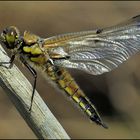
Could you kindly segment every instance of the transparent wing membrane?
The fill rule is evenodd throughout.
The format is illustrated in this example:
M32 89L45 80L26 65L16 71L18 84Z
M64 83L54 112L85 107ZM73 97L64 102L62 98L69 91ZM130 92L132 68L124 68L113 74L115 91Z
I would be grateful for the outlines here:
M56 47L61 47L65 53L66 53L70 56L69 59L56 59L54 62L55 65L68 68L74 68L82 70L94 75L102 74L102 73L111 71L126 60L131 56L136 53L140 50L140 16L136 16L127 21L116 26L104 29L99 33L97 31L99 30L93 31L88 31L76 33L61 35L54 37L50 38L50 39L53 43L54 40L56 46L52 49L54 50L58 48ZM59 42L55 41L58 40L64 40ZM46 42L48 41L49 42L49 38Z

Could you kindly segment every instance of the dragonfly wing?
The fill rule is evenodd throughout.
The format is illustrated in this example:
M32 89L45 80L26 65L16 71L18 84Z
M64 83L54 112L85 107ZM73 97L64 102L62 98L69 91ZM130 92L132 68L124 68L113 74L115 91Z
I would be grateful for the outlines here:
M74 68L82 70L94 75L102 74L102 73L111 71L112 70L117 67L131 56L136 53L140 50L140 16L136 16L125 22L116 26L108 28L101 30L101 32L96 32L95 34L95 30L93 33L89 34L82 35L57 44L58 46L57 48L53 48L56 52L59 47L64 49L62 50L70 56L68 59L58 59L54 60L54 64L58 66L69 68Z

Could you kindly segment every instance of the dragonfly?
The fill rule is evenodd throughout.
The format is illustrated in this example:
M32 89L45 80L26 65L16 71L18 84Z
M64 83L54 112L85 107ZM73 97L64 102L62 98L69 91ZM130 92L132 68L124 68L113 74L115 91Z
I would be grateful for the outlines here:
M13 26L6 27L2 32L0 36L0 40L4 45L11 53L11 58L9 62L0 62L1 66L6 64L10 64L8 68L11 68L16 57L27 67L34 77L33 90L31 98L31 104L29 110L31 111L32 104L35 91L36 87L37 74L36 70L42 71L49 80L56 85L59 89L67 94L79 107L90 119L90 120L103 127L107 129L107 125L103 121L100 116L96 108L90 100L78 85L67 69L72 68L78 70L84 71L92 75L99 75L113 70L133 55L140 51L140 14L127 20L119 24L113 26L100 29L84 31L62 34L51 37L46 38L42 38L28 31L24 31L23 35L21 35L17 27Z

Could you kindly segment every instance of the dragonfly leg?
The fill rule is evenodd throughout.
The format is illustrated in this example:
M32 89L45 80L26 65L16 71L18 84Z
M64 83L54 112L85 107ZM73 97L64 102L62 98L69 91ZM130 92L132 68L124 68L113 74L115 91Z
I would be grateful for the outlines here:
M26 66L33 76L34 77L33 90L31 98L31 104L29 110L30 112L32 108L32 106L33 100L36 87L37 74L35 70L28 64L30 63L27 63L25 59L22 57L21 59L22 63Z
M15 55L14 53L11 57L9 62L0 62L0 66L2 66L8 69L9 69L13 66L14 58L15 60ZM4 64L11 64L9 66L5 66Z

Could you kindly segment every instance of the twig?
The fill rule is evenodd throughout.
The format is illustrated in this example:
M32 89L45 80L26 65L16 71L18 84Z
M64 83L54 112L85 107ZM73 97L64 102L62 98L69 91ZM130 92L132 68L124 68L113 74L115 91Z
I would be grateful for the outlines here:
M36 135L38 138L49 139L70 139L66 132L65 131L60 124L53 115L47 106L36 91L31 112L29 112L30 103L32 91L32 87L28 80L25 77L15 65L12 65L14 66L10 69L8 69L4 67L0 67L0 84L10 98L12 102L13 102L17 109L30 127ZM9 61L9 57L6 54L2 47L2 45L0 45L0 62L5 62Z

